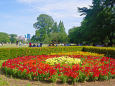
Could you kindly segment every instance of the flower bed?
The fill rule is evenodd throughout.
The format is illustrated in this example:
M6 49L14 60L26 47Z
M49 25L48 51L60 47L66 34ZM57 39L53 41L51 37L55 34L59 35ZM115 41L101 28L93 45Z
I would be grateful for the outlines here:
M56 53L52 53L48 55L78 55L91 56L99 56L104 57L104 54L93 53L89 52L77 51L75 52L67 52L63 53L65 52L58 53L60 52Z
M31 56L19 57L12 59L10 59L2 64L2 70L7 74L11 75L15 77L30 79L35 80L50 80L54 82L56 82L58 80L62 80L64 83L68 81L76 82L77 81L88 81L103 80L107 80L111 78L115 78L115 59L110 58L106 57L87 56L79 55L67 55L73 59L80 59L80 63L75 63L71 65L64 63L63 64L59 62L55 64L51 65L48 63L47 62L48 59L53 59L53 58L57 59L61 57L58 55L39 55L37 56Z

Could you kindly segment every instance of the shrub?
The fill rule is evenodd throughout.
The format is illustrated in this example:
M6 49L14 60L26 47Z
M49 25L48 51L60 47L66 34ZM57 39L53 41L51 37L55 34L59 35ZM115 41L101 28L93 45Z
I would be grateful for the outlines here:
M40 55L46 55L51 53L66 52L81 51L82 49L82 47L78 46L61 46L59 47L34 47L20 48L0 48L0 60L3 60L10 59L23 56L27 56Z
M115 58L115 48L109 47L99 47L89 46L87 47L83 47L83 51L91 52L96 53L105 54L107 56L111 56L109 57Z

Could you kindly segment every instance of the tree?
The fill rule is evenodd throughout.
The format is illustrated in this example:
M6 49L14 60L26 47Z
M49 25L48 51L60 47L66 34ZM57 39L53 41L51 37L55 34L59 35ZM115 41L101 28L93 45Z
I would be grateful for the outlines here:
M59 43L67 43L68 41L68 37L65 31L64 33L59 32Z
M68 41L67 34L66 34L64 25L62 21L60 21L58 26L59 34L59 41L60 43L64 43Z
M58 32L59 33L51 33L50 36L50 42L61 43L67 43L68 41L67 34L62 33Z
M54 22L53 18L50 16L45 14L41 14L37 19L37 21L35 24L34 22L34 26L36 30L35 35L32 39L33 40L34 40L45 43L57 42L60 43L58 42L62 43L67 42L67 34L66 34L64 25L62 21L61 20L58 26L57 22Z
M70 44L71 43L81 43L82 41L82 35L80 29L81 31L80 27L74 27L70 29L69 32L68 36Z
M16 39L17 35L15 34L11 34L9 35L10 37L10 41L11 43L15 43L16 41Z
M38 40L36 36L37 35L33 35L31 39L31 42L35 42L34 43L38 41Z
M65 29L64 25L62 21L60 21L58 26L59 32L63 32L61 33L65 32Z
M55 33L50 33L50 36L51 42L59 43L60 41L59 37L60 39L59 35L60 37L59 33L53 32Z
M1 42L5 43L10 42L9 35L7 33L1 32L0 33L0 43L3 43Z
M106 40L107 37L110 41L110 44L112 44L112 41L114 37L115 29L114 30L115 26L115 14L114 10L115 12L114 5L115 4L114 0L93 0L93 6L90 6L90 8L82 7L84 8L78 8L80 13L82 14L80 15L85 15L84 19L80 27L80 32L82 35L82 37L81 37L83 41L87 41L97 43L101 42L101 43L105 42L103 41Z
M43 42L45 40L45 37L51 32L51 29L54 23L54 21L53 18L50 16L45 14L41 14L41 15L39 15L39 17L37 17L37 22L36 23L34 23L34 25L33 25L35 29L37 30L36 32L37 35L36 36L38 36L39 39L40 39L40 42ZM38 35L39 34L39 35Z
M59 31L59 29L57 23L57 22L55 22L52 27L51 32L56 33L60 32Z

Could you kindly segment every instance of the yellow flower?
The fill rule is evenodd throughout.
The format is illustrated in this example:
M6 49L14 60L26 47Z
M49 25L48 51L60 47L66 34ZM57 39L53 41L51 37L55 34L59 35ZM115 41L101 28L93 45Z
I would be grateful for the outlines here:
M100 54L88 52L76 51L78 52L72 52L60 53L52 53L48 55L79 55L90 56L88 55L93 56L102 56L103 58L104 54Z
M50 58L45 61L47 64L52 65L59 64L60 62L61 65L66 64L71 65L75 64L78 64L82 61L80 59L68 57L69 56L62 56L60 57Z

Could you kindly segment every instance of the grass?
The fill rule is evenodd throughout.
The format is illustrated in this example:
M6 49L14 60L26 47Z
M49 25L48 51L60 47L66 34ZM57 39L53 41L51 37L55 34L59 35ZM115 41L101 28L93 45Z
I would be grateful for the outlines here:
M21 46L14 44L5 44L2 46L0 46L0 48L7 48L18 47L16 48L21 47L28 47L28 45L21 45Z
M32 85L28 83L26 86L30 86Z
M4 80L0 77L0 86L9 86L9 83L8 82ZM2 64L5 60L0 60L0 67L1 69Z
M0 79L0 86L9 86L9 83L6 81L1 79L3 78L0 78Z

